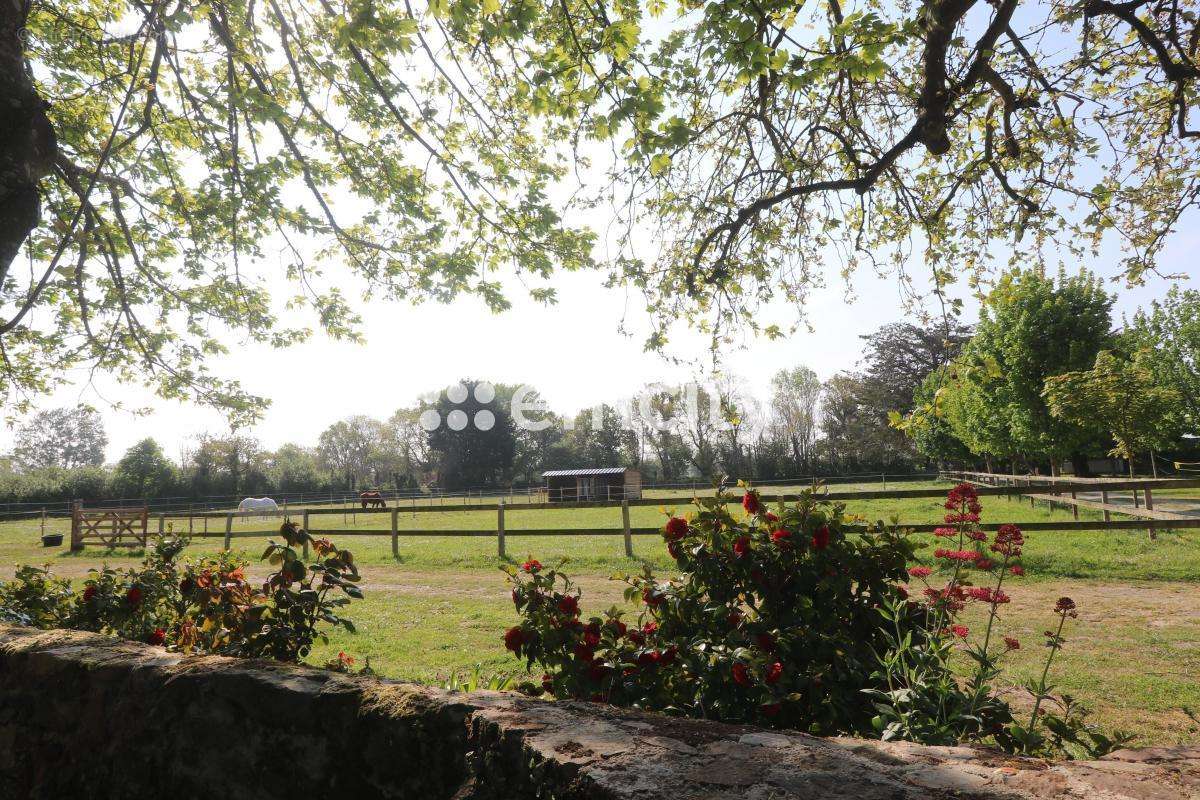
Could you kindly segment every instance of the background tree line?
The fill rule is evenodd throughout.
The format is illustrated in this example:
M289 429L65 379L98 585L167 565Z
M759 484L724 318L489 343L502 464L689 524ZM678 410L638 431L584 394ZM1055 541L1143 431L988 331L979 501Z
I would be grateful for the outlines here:
M740 377L726 376L696 390L693 408L684 387L653 385L622 401L608 403L571 415L554 412L536 391L521 398L536 429L518 426L509 413L517 385L494 383L495 396L486 404L474 400L475 380L461 382L469 391L467 402L453 403L443 391L436 400L399 409L385 420L356 414L321 431L314 446L291 443L270 450L248 435L208 435L191 442L173 459L152 438L136 443L114 465L104 466L105 435L100 414L86 407L38 412L17 429L13 449L0 464L0 502L53 501L75 498L191 497L434 487L447 490L538 485L542 470L588 466L631 466L640 469L647 483L706 479L723 474L765 480L803 475L885 471L899 473L925 469L927 460L907 437L889 424L888 411L908 408L925 375L949 362L970 332L960 325L929 330L895 322L864 338L862 369L822 380L805 365L781 370L771 380L767 398L753 397ZM421 424L421 413L432 409L444 422L456 408L471 418L485 408L494 415L495 424L485 432L471 424L456 432L446 423L429 432Z
M510 412L519 386L497 382L484 403L474 391L484 382L464 379L467 398L456 402L443 391L434 400L398 409L386 420L356 414L327 427L312 446L289 442L271 451L249 435L202 435L171 459L152 438L138 442L113 465L104 465L105 434L100 414L85 407L38 412L17 430L12 450L0 465L0 502L51 501L83 498L192 497L358 491L369 488L460 490L538 485L545 469L606 466L636 466L646 482L706 481L722 474L762 481L801 476L915 472L950 466L1057 473L1065 463L1087 475L1089 459L1112 455L1149 464L1150 450L1191 458L1200 421L1200 292L1177 290L1118 327L1113 324L1111 297L1091 274L1053 277L1031 271L1009 273L987 296L976 328L944 321L926 327L893 322L866 336L859 368L823 379L804 365L781 370L772 377L766 398L751 395L744 380L728 374L702 387L648 385L634 396L569 415L554 412L536 390L517 398L534 426L519 425ZM431 431L422 425L422 413L435 412L440 423ZM490 412L492 423L485 431L473 422L481 411ZM467 422L458 430L448 422L457 410Z

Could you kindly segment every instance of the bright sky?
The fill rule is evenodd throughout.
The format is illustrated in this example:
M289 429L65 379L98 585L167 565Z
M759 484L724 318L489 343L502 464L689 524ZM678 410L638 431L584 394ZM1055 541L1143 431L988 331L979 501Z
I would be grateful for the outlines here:
M252 433L268 448L290 441L310 445L327 425L355 413L384 418L400 406L413 404L419 394L443 388L463 377L536 385L556 411L569 412L628 397L649 381L684 381L696 375L692 367L669 365L659 356L642 352L641 335L628 338L617 331L622 317L635 328L644 314L640 296L603 288L600 273L557 275L560 303L546 308L513 295L513 310L493 316L476 300L416 307L386 303L368 303L362 308L366 345L333 342L322 336L283 352L257 346L239 347L214 364L215 372L240 379L250 391L273 398L273 405ZM803 363L824 377L856 366L862 354L859 336L904 316L896 283L862 272L855 278L849 295L838 277L830 277L827 288L815 293L809 306L812 332L802 330L786 340L750 342L746 349L725 354L727 370L745 378L752 393L763 397L773 371ZM227 427L218 412L156 398L144 389L101 380L98 393L76 387L60 391L40 405L47 408L86 401L102 409L110 439L108 460L116 460L135 440L154 435L174 457L190 437L206 432L221 434ZM1200 246L1198 226L1186 226L1173 238L1163 271L1198 274L1193 255ZM1144 287L1127 290L1118 282L1109 288L1117 294L1116 319L1165 294L1171 282L1151 276ZM1116 274L1116 251L1088 267L1107 277ZM676 350L703 353L705 341L697 337L693 348L679 335ZM113 401L129 408L151 406L154 413L142 417L109 406ZM9 446L11 432L0 430L0 451ZM968 322L975 318L975 303L968 301ZM922 274L914 264L909 274Z

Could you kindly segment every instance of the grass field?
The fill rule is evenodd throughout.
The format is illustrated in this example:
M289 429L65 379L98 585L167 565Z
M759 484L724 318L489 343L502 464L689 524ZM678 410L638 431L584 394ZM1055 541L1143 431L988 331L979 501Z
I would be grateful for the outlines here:
M1055 671L1058 688L1086 702L1100 723L1137 732L1139 743L1200 743L1200 660L1200 530L1172 531L1160 528L1156 542L1143 531L1095 532L1030 532L1023 559L1028 575L1011 583L1012 605L1005 609L1004 632L1021 638L1025 646L1009 661L1000 680L1016 687L1032 676L1045 652L1038 644L1056 598L1068 594L1079 604L1080 616L1067 631L1068 644ZM338 543L354 551L363 573L366 599L350 607L360 633L336 635L310 657L315 664L344 649L388 677L428 681L481 664L486 672L520 669L503 648L499 634L516 620L499 567L495 539L424 536L418 534L400 538L400 559L392 559L389 537L343 537ZM507 536L508 561L521 561L529 553L550 564L564 557L583 588L585 613L621 604L620 584L608 579L613 572L639 569L644 559L665 576L673 567L658 537L636 537L634 559L624 557L619 508L536 511L509 507L505 527L567 531L573 528L614 527L614 536ZM141 558L139 552L87 550L76 555L40 547L38 521L0 523L0 576L7 577L14 563L50 563L58 573L76 577L100 563L129 564ZM495 511L401 513L400 528L408 532L495 527ZM906 522L933 522L944 513L936 499L855 502L848 510L872 520L897 515ZM1071 513L994 497L985 501L985 521L1068 521ZM366 529L387 527L387 515L314 516L313 527ZM660 525L665 516L658 507L631 508L633 527ZM235 539L234 546L256 560L266 539ZM188 553L214 552L222 546L220 539L195 540ZM238 519L234 531L272 527L271 520ZM49 520L47 529L67 531L67 520ZM211 532L223 531L223 520L209 520ZM663 505L684 511L686 501Z

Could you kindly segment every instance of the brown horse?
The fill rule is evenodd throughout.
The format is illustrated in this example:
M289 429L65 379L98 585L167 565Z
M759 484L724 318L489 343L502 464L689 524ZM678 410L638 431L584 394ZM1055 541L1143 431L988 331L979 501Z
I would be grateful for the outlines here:
M365 511L368 507L379 508L386 508L386 503L379 491L363 491L359 496L362 507Z

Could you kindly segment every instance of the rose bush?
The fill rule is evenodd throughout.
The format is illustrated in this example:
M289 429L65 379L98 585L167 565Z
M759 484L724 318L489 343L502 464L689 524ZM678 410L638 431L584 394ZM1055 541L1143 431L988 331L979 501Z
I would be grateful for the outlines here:
M1041 680L1027 687L1036 702L1028 724L1022 724L991 686L1004 656L1021 645L998 631L1001 609L1009 603L1005 578L1025 574L1019 562L1024 541L1020 528L1006 524L990 537L979 528L981 507L976 491L965 483L950 491L932 565L914 564L918 543L894 525L862 526L850 533L844 507L806 491L797 502L767 509L752 488L742 496L743 516L729 513L729 495L697 500L695 514L669 517L662 531L666 546L682 573L676 580L658 581L648 567L640 576L615 576L628 584L624 599L639 606L634 619L617 607L585 619L580 612L579 592L567 574L530 559L519 568L505 567L522 621L504 633L504 646L542 673L540 692L722 720L800 729L816 734L852 734L939 744L981 740L1017 753L1098 756L1128 740L1124 734L1105 735L1084 722L1085 713L1070 697L1056 698L1046 680L1067 619L1076 613L1070 599L1059 600L1057 632L1046 631L1049 654ZM987 610L982 634L976 635L959 618L969 603ZM974 666L964 678L951 669L955 652L963 652Z
M0 619L41 628L63 627L107 633L181 651L267 658L295 662L307 656L315 640L325 638L328 627L355 628L340 612L351 600L362 597L352 554L323 539L315 539L290 520L280 527L280 542L271 541L261 559L276 567L261 585L251 583L245 575L246 561L228 552L180 564L178 558L188 540L171 536L156 538L141 567L92 569L77 590L45 568L20 567L12 581L0 582ZM307 544L316 557L307 565L299 554Z
M875 685L876 654L889 644L878 609L899 598L914 544L904 532L880 527L847 537L845 508L807 491L798 502L767 510L752 489L743 500L745 515L734 516L727 508L728 494L697 500L693 516L669 518L663 530L667 548L683 574L674 581L658 581L648 568L642 575L624 576L627 600L641 603L635 620L615 608L598 617L580 618L578 592L568 576L532 560L509 570L513 600L524 619L504 634L505 647L544 671L543 688L556 696L583 698L729 721L753 721L825 734L870 731L873 712L861 693ZM922 630L900 621L917 637Z

